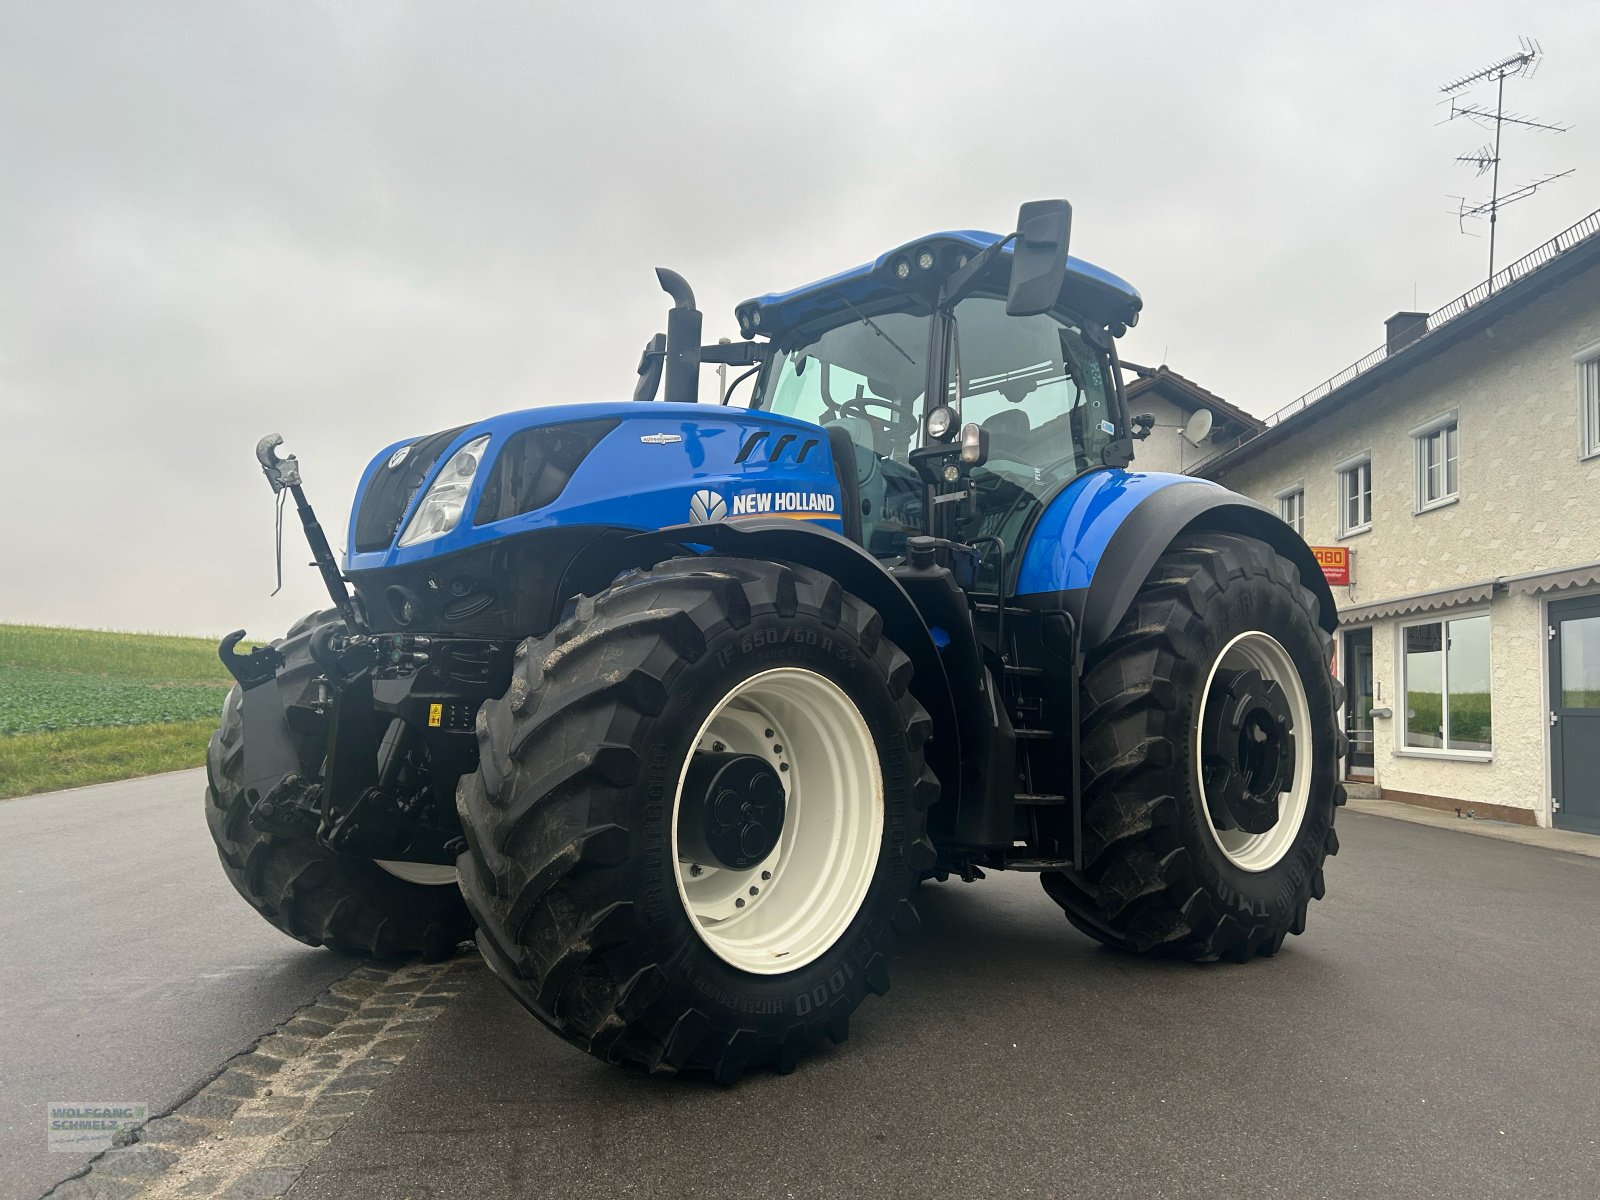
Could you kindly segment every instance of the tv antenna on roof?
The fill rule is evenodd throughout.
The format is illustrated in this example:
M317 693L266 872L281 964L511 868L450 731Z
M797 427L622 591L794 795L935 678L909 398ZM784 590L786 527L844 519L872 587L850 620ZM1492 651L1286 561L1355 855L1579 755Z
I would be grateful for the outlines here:
M1546 184L1574 173L1570 170L1549 174L1502 194L1498 186L1503 126L1514 125L1538 131L1560 133L1569 130L1569 125L1543 122L1504 110L1504 82L1511 77L1532 78L1542 61L1542 47L1535 39L1520 38L1520 51L1441 86L1451 107L1446 122L1464 118L1484 128L1493 129L1494 139L1479 149L1457 157L1456 162L1476 166L1478 176L1491 175L1490 198L1473 204L1464 197L1458 198L1458 223L1465 234L1464 222L1487 214L1489 221L1489 282L1493 287L1497 214L1500 208L1532 195ZM1493 107L1463 98L1474 85L1488 82L1495 83L1495 103Z

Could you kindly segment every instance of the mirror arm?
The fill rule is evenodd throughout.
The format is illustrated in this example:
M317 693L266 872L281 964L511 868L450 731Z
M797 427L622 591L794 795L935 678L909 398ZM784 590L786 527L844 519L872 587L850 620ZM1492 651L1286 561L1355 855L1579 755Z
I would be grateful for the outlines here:
M1019 235L1014 232L993 243L968 260L967 264L946 278L941 286L938 304L942 308L951 308L967 295L983 271L987 269L1004 248Z

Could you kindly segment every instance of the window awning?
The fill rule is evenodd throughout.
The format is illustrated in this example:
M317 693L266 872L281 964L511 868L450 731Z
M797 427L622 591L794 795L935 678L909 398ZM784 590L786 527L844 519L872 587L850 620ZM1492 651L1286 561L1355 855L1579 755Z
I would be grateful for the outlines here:
M1413 613L1439 610L1491 599L1500 581L1493 579L1457 587L1413 594L1362 605L1349 606L1338 610L1338 617L1341 625L1357 623Z
M1583 565L1545 570L1408 595L1339 609L1338 616L1341 626L1420 612L1434 611L1488 600L1499 594L1534 595L1571 588L1600 586L1600 561Z
M1530 573L1505 578L1505 582L1513 594L1538 594L1570 588L1600 585L1600 561L1578 566Z

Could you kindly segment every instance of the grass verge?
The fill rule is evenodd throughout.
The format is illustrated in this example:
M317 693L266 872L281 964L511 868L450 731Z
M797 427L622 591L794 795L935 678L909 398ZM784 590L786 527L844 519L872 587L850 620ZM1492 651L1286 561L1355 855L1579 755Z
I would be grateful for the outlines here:
M0 799L195 767L203 765L208 741L217 723L213 717L141 726L87 727L19 734L0 738Z

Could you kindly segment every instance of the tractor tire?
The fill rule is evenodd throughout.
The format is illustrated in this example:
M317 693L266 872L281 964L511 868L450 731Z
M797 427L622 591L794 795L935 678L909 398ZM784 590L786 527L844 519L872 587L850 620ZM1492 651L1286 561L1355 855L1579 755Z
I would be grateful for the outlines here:
M420 958L431 961L447 958L472 937L472 923L458 889L450 879L428 884L407 881L369 859L333 853L315 841L263 832L249 823L249 805L239 778L243 763L243 726L239 686L234 687L225 701L220 728L209 740L205 815L225 873L239 895L276 928L303 943L355 957L380 960ZM320 770L321 750L299 739L285 726L282 735L295 741L308 774ZM284 641L337 616L332 610L305 618L291 629Z
M1289 563L1260 541L1218 532L1184 535L1160 558L1111 638L1088 654L1082 686L1083 871L1045 873L1042 884L1078 930L1111 947L1191 959L1240 961L1277 952L1287 935L1304 933L1309 902L1324 896L1324 859L1338 851L1333 814L1346 798L1336 770L1346 739L1336 727L1336 683L1329 671L1332 638L1318 624L1317 602Z
M761 1065L787 1071L823 1035L842 1043L850 1016L869 992L884 994L891 937L919 924L909 895L935 858L925 818L940 789L923 756L932 722L910 693L911 663L881 632L880 615L825 574L797 565L706 557L677 559L622 575L598 596L579 598L553 632L519 646L509 690L478 713L480 768L462 779L457 800L468 846L457 867L485 959L520 1002L549 1029L597 1058L660 1072L707 1071L724 1084ZM700 784L719 764L765 779L737 792Z

